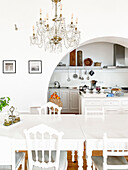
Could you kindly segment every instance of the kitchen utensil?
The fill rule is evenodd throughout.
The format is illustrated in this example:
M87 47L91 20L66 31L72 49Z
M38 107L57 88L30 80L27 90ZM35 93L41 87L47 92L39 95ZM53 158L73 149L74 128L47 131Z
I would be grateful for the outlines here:
M97 81L95 80L93 80L91 81L92 85L96 85Z
M108 93L106 97L114 97L114 94L112 93Z
M86 79L89 80L90 79L89 74Z
M95 80L91 80L91 87L93 90L96 86L97 81Z
M81 80L84 80L84 77L82 75L82 69L81 71Z
M88 73L92 76L94 75L94 71L92 70Z
M121 87L122 90L128 90L128 87Z
M81 75L81 71L80 69L79 76L80 81L82 77Z
M84 77L81 77L81 80L84 80Z
M69 73L70 70L68 68L68 76L67 80L68 82L71 81Z
M121 86L122 92L127 93L128 93L128 87L122 87Z
M101 86L97 86L96 89L99 94L101 89L100 87Z
M85 94L88 86L86 85L84 85L81 90L81 92L82 90Z
M87 75L86 79L89 80L90 79L89 74L86 70L86 75Z
M121 89L117 87L111 89L112 93L114 91L121 91Z
M84 61L85 66L91 66L93 63L92 59L90 58L86 58Z
M75 69L75 74L73 74L73 78L76 79L78 78L78 74L77 76L76 71Z
M87 71L86 70L84 74L87 75Z
M124 96L124 92L118 91L118 93L117 91L115 95L119 97Z

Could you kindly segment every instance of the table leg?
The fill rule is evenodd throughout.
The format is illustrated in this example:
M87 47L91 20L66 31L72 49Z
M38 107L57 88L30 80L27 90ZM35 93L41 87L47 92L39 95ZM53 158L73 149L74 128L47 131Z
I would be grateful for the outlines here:
M79 170L83 170L83 154L84 148L84 144L85 143L81 142L78 144L78 168Z

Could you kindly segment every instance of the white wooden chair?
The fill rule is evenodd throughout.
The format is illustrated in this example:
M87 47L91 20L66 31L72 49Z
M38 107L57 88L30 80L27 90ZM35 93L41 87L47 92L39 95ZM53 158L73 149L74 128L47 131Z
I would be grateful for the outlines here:
M94 164L94 170L96 166L96 169L101 170L109 170L107 169L111 170L113 169L117 170L121 169L125 170L126 169L128 170L128 163L124 156L128 156L128 139L112 139L110 138L108 139L106 134L104 134L103 143L103 157L101 156L92 156L93 166Z
M29 170L42 170L42 168L50 169L54 169L59 170L57 169L64 170L67 168L67 152L63 151L64 152L60 152L60 147L61 141L63 134L62 132L59 132L45 125L41 124L41 125L36 126L29 129L30 130L25 130L25 132L27 143L28 150Z
M85 107L85 116L88 117L99 117L104 118L104 107L98 108L91 108Z
M54 114L55 116L56 111L59 116L61 113L62 107L60 107L57 105L51 102L49 102L47 103L39 108L38 107L39 115L43 114L42 113L43 108L45 112L45 114L46 116L49 112L49 116L50 115Z
M21 152L15 152L14 144L14 140L4 136L0 136L0 170L18 170L18 169L22 163L22 169L24 170L25 168L25 153Z

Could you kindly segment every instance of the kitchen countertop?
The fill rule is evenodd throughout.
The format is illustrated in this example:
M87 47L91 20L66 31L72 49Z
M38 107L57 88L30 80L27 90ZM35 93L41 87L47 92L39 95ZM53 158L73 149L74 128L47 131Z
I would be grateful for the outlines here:
M82 93L81 95L80 93L80 97L85 98L89 98L87 99L91 98L89 99L95 98L93 99L98 98L102 98L111 100L116 99L116 100L121 99L127 99L128 97L128 93L125 93L124 96L119 96L121 97L116 96L112 97L107 97L106 95L108 94L100 93L101 94L94 93L90 94L92 93L85 93L87 94Z
M49 87L49 89L71 89L76 90L74 89L78 90L80 88L74 87L58 87L60 88L56 87Z
M68 89L70 87L49 87L49 89Z

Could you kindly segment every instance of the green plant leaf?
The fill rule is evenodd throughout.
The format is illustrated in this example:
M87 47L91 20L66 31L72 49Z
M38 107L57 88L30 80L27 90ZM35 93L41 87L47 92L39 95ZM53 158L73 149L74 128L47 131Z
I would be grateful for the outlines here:
M9 106L9 104L10 98L8 97L1 97L0 100L0 111L4 110L3 109L3 107Z

